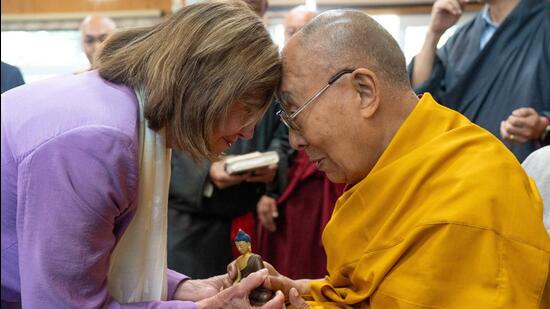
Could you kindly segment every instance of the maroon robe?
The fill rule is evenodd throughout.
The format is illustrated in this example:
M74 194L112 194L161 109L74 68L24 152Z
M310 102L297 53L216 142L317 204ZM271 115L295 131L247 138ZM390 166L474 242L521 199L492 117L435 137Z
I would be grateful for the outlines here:
M279 216L275 221L277 228L276 232L270 232L258 223L258 244L255 251L261 255L264 260L272 264L280 273L293 279L308 278L323 278L326 274L326 256L322 244L321 237L324 227L330 218L335 202L343 191L344 186L331 183L323 173L319 171L309 160L307 154L303 151L299 151L296 156L289 172L289 183L282 195L277 200Z

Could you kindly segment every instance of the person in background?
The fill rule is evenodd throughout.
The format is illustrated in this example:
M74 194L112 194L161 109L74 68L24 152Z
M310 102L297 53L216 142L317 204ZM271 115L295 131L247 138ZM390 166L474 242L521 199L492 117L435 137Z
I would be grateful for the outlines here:
M333 184L307 157L306 151L300 150L292 156L288 185L278 199L266 197L259 201L257 211L259 224L258 229L258 253L267 261L283 274L291 278L318 278L326 275L326 257L321 240L321 233L331 214L337 198L343 190L343 185ZM285 41L287 41L307 23L316 16L315 12L308 9L304 6L298 6L290 11L284 18L285 34Z
M430 23L421 52L413 59L409 67L410 78L416 93L430 92L437 101L460 112L476 123L504 141L521 163L530 153L539 147L546 128L550 114L550 89L546 83L550 78L550 2L546 0L488 0L480 13L472 20L464 25L438 50L437 45L443 33L457 22L464 10L466 0L437 0L433 6Z
M545 146L533 152L522 162L522 166L530 177L532 177L536 184L541 195L543 203L543 218L544 224L549 234L550 234L550 166L550 146Z
M93 66L97 51L99 46L116 28L115 22L109 17L97 15L89 15L82 21L79 28L81 35L81 46L91 66Z
M288 128L291 146L304 152L331 181L349 185L336 204L332 216L323 232L323 243L327 256L327 277L315 280L292 280L271 269L270 286L285 291L296 308L405 308L550 308L550 239L541 219L542 207L537 189L512 153L496 137L453 110L438 104L428 92L419 98L410 85L403 53L392 35L366 13L353 10L334 10L319 15L287 42L282 53L282 78L279 96L282 109L279 115ZM297 292L312 300L309 304L297 296Z
M251 308L247 294L266 280L267 271L258 271L235 285L230 278L235 271L202 280L191 280L186 276L166 268L166 225L171 146L186 152L197 160L215 159L228 147L227 141L251 137L254 126L265 112L280 81L279 51L261 20L241 1L201 1L187 6L156 25L119 31L109 37L97 56L93 71L35 82L2 94L1 115L1 251L1 308L220 308L224 307ZM283 308L284 296L279 292L264 308Z
M2 61L1 64L1 94L11 89L22 85L25 83L22 75L18 67L8 64Z
M287 41L306 24L315 17L317 13L303 5L300 5L290 10L286 15L284 19L283 24L285 31L285 42Z
M550 145L550 112L543 110L540 115L535 109L529 107L524 107L514 110L512 113L507 119L501 122L500 131L502 137L511 144L517 146L531 142L538 146Z
M260 122L246 134L250 140L239 140L231 139L226 141L229 148L225 153L226 156L245 154L254 151L277 151L281 160L277 165L241 175L229 175L224 168L225 163L223 159L210 162L195 162L188 154L175 150L172 155L172 175L170 183L168 235L168 266L196 278L207 278L226 270L228 264L234 259L233 232L241 228L251 235L253 244L255 240L254 212L259 201L266 198L277 197L285 186L290 148L288 141L288 132L276 115L277 108L276 104L271 104ZM246 1L260 17L265 11L265 0Z

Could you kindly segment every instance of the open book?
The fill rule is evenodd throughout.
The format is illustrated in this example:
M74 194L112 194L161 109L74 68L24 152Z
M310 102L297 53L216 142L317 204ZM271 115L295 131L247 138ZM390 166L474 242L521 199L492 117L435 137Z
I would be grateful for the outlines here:
M225 163L225 170L228 174L232 175L241 174L250 171L276 164L279 162L279 154L275 151L270 151L268 152L254 152L242 155L240 155L228 158Z

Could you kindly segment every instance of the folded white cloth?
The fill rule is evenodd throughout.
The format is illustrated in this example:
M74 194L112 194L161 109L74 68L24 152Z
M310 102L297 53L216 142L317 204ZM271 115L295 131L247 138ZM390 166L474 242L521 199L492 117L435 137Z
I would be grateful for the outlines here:
M135 90L139 103L140 117L139 180L137 209L135 215L113 252L108 277L109 292L121 303L160 300L167 300L167 209L170 172L171 149L166 148L166 140L165 129L156 132L150 129L144 116L144 91Z

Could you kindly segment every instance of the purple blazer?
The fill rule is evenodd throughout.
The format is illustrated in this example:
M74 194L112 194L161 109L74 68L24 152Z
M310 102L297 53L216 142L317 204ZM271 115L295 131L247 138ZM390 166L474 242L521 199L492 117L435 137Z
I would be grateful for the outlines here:
M130 305L119 304L108 292L107 281L110 255L135 213L138 182L138 102L132 88L113 84L102 79L96 71L60 77L22 86L1 95L1 290L2 308L15 307L36 308L125 308ZM132 303L131 308L195 308L195 303L180 301ZM169 270L168 275L168 295L171 300L178 284L188 277Z

